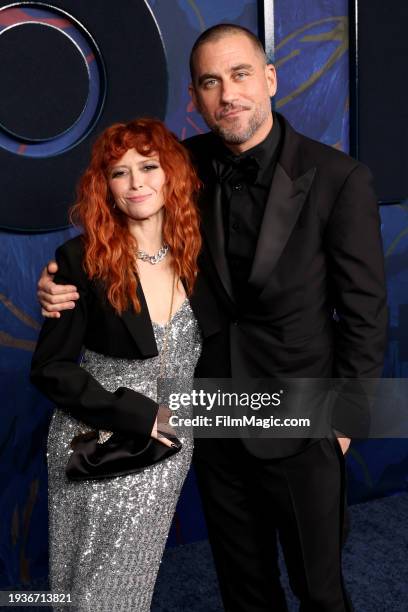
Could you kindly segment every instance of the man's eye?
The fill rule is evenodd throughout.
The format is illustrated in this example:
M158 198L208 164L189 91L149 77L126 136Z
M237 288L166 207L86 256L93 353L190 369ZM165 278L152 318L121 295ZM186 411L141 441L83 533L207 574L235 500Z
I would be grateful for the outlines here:
M248 77L248 73L242 72L238 73L236 73L235 76L236 79L241 80L245 78L247 75Z
M212 79L204 82L204 88L209 89L209 88L213 88L216 84L218 82L214 79Z

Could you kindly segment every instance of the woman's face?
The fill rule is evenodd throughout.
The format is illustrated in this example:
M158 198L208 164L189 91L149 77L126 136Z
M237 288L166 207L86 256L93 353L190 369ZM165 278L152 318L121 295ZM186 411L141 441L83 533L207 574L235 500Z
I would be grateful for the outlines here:
M161 217L163 213L164 199L164 187L166 179L164 172L160 164L158 156L154 154L148 157L141 154L135 149L129 149L109 170L108 176L110 189L117 207L129 218L129 222L148 219L157 215Z

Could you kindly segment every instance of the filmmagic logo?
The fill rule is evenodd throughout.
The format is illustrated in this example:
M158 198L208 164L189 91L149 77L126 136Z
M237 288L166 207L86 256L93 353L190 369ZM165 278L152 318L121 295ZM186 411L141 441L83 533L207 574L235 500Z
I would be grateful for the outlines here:
M189 393L171 393L169 397L169 402L168 407L174 411L178 409L182 406L185 407L189 406L200 407L208 411L212 410L214 406L229 407L237 406L244 407L248 407L254 410L258 410L263 407L275 407L280 406L283 390L272 394L266 393L249 393L223 392L219 390L212 393L206 392L203 390L193 390Z
M200 415L192 418L180 418L175 414L170 417L169 422L170 426L175 427L181 426L192 427L225 427L229 428L256 427L266 429L278 427L305 427L309 428L311 426L310 419L306 418L274 418L273 416L265 418L259 418L254 415L250 416L234 417L227 415L218 415L214 418Z

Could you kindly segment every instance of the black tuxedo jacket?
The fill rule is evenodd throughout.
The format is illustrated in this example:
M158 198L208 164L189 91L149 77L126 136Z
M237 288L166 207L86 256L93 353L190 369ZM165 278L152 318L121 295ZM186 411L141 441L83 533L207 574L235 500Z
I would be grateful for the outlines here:
M384 265L378 206L368 169L345 154L297 133L283 117L279 115L283 131L281 152L269 193L248 285L250 299L245 308L235 299L225 252L220 185L216 179L213 155L217 137L210 133L194 137L184 142L190 151L204 185L200 201L204 242L200 267L215 295L222 319L222 332L206 339L198 371L200 377L311 378L364 378L381 376L386 339L387 316ZM268 440L261 442L244 438L245 443L254 454L265 457L283 456L296 452L305 441L293 440ZM345 431L341 418L332 426Z
M74 417L97 429L110 430L140 437L142 447L150 436L158 408L158 404L142 394L124 387L112 392L106 391L96 379L78 364L83 347L113 357L132 359L144 359L156 356L158 352L151 321L142 288L139 282L137 291L142 308L139 315L130 310L118 316L107 300L102 285L88 279L82 267L83 252L82 237L78 236L57 249L56 256L58 271L55 281L62 284L75 284L81 296L73 310L62 311L60 319L47 319L43 324L32 360L31 381L59 407L66 410ZM204 278L198 278L190 303L199 324L204 339L220 330L215 303L206 287Z

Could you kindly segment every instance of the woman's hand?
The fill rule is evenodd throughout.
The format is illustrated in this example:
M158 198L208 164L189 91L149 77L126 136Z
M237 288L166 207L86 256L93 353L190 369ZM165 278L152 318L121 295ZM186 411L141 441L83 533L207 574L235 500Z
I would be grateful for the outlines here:
M176 437L176 433L173 428L169 424L169 419L172 413L172 411L166 406L160 405L154 425L150 436L156 439L163 444L170 447L174 447L176 446L167 436Z

